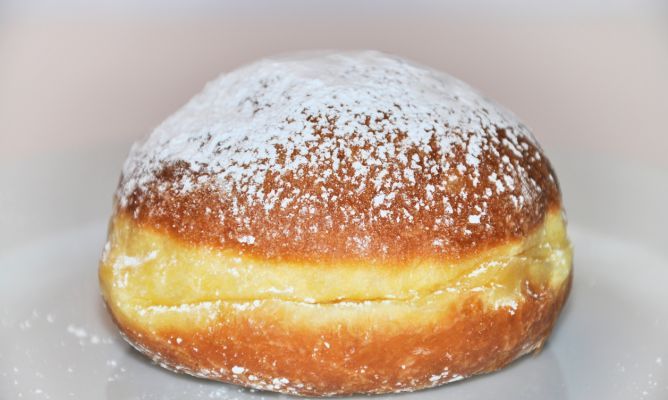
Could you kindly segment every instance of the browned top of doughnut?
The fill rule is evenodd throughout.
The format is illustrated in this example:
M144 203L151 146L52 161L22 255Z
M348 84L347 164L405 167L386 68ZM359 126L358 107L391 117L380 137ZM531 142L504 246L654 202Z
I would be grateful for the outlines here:
M154 131L147 140L134 146L125 165L117 194L116 213L128 212L138 223L170 233L188 242L239 251L259 258L313 263L356 262L399 266L404 259L455 259L528 234L544 217L548 209L560 207L560 193L553 170L532 135L516 117L452 77L374 51L349 54L314 54L262 61L220 77Z

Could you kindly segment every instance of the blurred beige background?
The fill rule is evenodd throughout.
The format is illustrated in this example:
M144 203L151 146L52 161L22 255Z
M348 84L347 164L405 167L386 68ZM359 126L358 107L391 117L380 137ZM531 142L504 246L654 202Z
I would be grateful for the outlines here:
M76 146L95 146L105 142L129 141L143 135L219 73L268 54L308 48L373 48L399 54L447 71L476 86L521 116L547 146L576 146L596 151L607 150L622 155L668 165L665 157L668 108L668 9L659 1L555 1L465 2L387 1L330 1L142 2L120 1L62 2L0 1L0 157L17 159Z
M466 81L517 113L532 129L550 154L584 154L667 169L668 161L668 2L656 0L510 1L263 1L167 1L0 0L0 181L0 249L64 227L106 217L121 164L131 142L141 138L216 75L262 56L294 50L322 48L372 48L398 54L446 71Z

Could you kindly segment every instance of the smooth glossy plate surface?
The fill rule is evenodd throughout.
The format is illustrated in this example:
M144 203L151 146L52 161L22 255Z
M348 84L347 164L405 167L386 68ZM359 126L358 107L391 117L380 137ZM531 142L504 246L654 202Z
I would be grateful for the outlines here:
M421 392L373 398L426 399L668 399L668 257L661 232L666 220L665 208L666 184L656 186L657 179L666 178L665 171L647 173L606 165L590 165L589 160L557 159L571 218L570 233L575 249L575 280L571 298L547 347L538 356L529 356L496 373ZM290 398L268 393L252 392L232 386L174 374L154 365L131 348L119 337L100 300L97 282L97 261L105 238L106 224L102 220L16 247L0 255L0 399L239 399ZM630 207L640 198L644 199L642 208Z

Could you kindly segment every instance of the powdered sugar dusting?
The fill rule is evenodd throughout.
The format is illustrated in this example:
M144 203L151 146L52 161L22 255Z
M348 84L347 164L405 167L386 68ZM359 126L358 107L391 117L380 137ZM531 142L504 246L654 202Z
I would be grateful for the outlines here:
M201 188L215 188L226 209L207 208L207 214L236 231L220 241L231 240L246 246L262 245L263 240L277 240L276 235L256 235L258 228L250 228L249 208L269 216L277 212L294 220L310 221L325 208L330 215L308 224L284 235L295 241L304 233L331 230L336 220L372 231L377 224L428 224L435 237L428 241L447 245L455 228L461 235L490 230L489 199L506 195L508 206L519 210L536 199L542 188L525 168L526 159L540 160L538 148L529 131L512 115L455 78L378 52L322 53L264 60L222 76L207 85L205 90L157 128L145 142L134 146L124 166L118 197L121 209L142 199L143 193L154 191L184 195ZM346 246L359 254L377 244L372 237L350 234ZM169 166L178 170L170 183L157 179ZM440 217L428 222L420 215L438 213ZM486 162L502 158L503 162Z

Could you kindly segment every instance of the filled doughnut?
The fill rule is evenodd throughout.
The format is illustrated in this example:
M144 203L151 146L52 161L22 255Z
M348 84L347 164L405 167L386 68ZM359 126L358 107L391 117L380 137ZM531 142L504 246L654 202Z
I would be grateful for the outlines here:
M102 295L125 340L160 365L174 371L258 389L309 396L410 391L435 386L496 370L544 345L569 293L572 257L563 216L560 189L552 167L531 133L515 116L455 78L376 51L350 53L313 53L263 60L219 77L132 149L123 169L99 271Z

